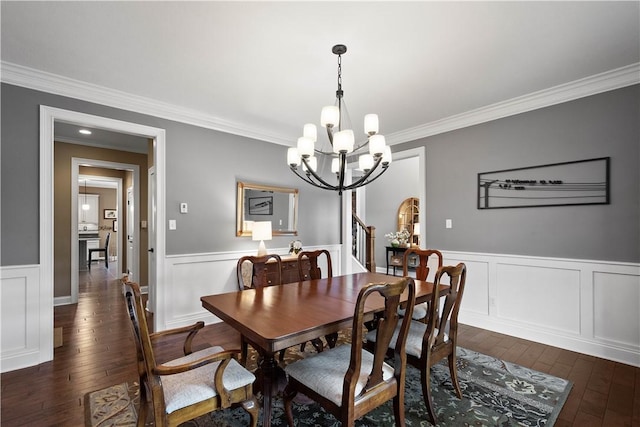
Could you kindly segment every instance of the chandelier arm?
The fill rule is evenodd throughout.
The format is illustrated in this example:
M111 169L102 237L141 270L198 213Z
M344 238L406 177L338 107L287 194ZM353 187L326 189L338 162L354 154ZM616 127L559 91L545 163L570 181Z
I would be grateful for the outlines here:
M375 163L372 168L367 171L362 177L355 182L344 187L345 189L349 189L356 188L365 184L362 183L366 183L373 181L373 178L371 181L367 181L368 177L369 178L382 162L382 156L377 157ZM374 178L374 179L380 176L383 171ZM384 170L385 169L383 165Z
M335 186L328 183L321 178L309 165L304 157L300 158L307 168L307 177L309 173L320 183L328 189L332 189L335 190L339 188L338 186Z
M362 179L344 188L344 190L352 190L369 184L379 178L382 174L388 170L388 165L386 166L383 165L382 169L379 172L375 177L365 182L364 183Z
M323 185L321 185L317 183L304 174L302 174L294 167L290 167L291 171L295 174L301 179L309 184L322 189L333 190L337 189L333 187L327 187Z
M339 184L338 186L339 190L339 194L342 194L342 191L344 187L344 182L346 166L346 153L340 151L339 156Z

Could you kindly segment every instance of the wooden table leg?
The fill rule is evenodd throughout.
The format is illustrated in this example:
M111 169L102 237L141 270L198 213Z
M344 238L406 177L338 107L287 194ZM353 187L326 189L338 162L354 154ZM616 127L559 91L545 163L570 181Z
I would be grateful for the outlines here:
M261 388L263 397L263 427L271 427L272 401L277 392L278 382L278 365L273 354L263 354L259 361L258 373L258 377L262 384Z

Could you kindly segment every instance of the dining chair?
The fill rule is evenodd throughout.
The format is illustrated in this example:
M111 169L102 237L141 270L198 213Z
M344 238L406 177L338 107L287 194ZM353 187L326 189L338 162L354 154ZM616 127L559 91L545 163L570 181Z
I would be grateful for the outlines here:
M430 422L436 426L437 420L432 399L430 384L430 368L444 358L447 358L452 383L457 397L461 400L462 394L459 385L456 366L457 362L456 352L457 342L458 316L466 280L466 266L463 262L455 266L441 266L436 273L434 281L434 290L432 295L426 324L420 321L412 320L409 328L406 345L407 363L413 365L421 371L421 380L423 395ZM377 336L374 330L367 334L365 348L370 348L376 345ZM396 337L403 331L397 330L392 338L389 353L393 347Z
M288 378L283 397L287 422L290 427L294 426L292 407L293 399L299 392L319 403L325 410L337 418L343 426L354 426L354 421L379 406L392 399L396 426L405 426L404 407L404 398L406 366L405 346L411 315L412 308L415 303L415 284L412 278L404 277L391 283L371 283L360 289L354 312L351 343L338 346L289 364L285 368ZM374 295L384 298L384 311L380 313L379 327L376 331L377 335L377 344L371 353L363 348L364 322L369 317L365 315L365 303ZM408 288L407 317L401 318L397 312L401 295ZM399 332L397 336L392 358L386 363L385 356L397 326Z
M225 350L217 345L193 352L192 343L197 332L205 326L201 320L193 325L150 334L146 318L146 312L141 296L139 285L124 278L122 282L124 286L126 306L132 323L134 338L136 344L140 390L140 405L137 426L142 427L146 424L148 400L152 404L154 417L154 426L175 426L205 414L239 405L250 414L250 426L257 426L259 411L257 399L253 396L252 385L256 377L239 364L234 357L240 350ZM159 364L154 353L154 347L178 334L186 336L183 347L184 353L183 357Z
M261 256L244 256L239 259L237 263L236 270L238 286L240 291L248 289L279 285L282 285L282 261L280 256L276 254L268 254ZM243 365L246 365L248 353L248 344L244 336L241 334L241 356L240 360ZM276 263L277 267L270 272L265 264L270 261ZM284 350L279 353L280 361L284 360L285 351Z
M325 259L327 273L326 277L333 277L331 256L328 250L305 251L301 251L298 255L298 270L300 281L322 279L322 270L318 264L319 258L324 255ZM324 335L328 346L331 348L335 347L338 337L338 333ZM320 338L312 339L311 342L317 352L323 351L324 345ZM300 351L304 351L307 342L301 344Z
M404 252L403 265L403 276L408 276L409 263L411 259L416 259L419 261L415 267L416 280L428 281L430 270L436 271L443 266L443 256L440 251L433 249L427 249L411 248ZM429 307L429 303L427 302L416 305L413 312L413 320L419 320L426 322ZM399 314L404 315L402 308Z
M101 248L92 248L88 249L88 263L89 269L91 266L93 253L99 253L97 254L104 253L105 255L105 268L108 268L109 254L109 246L111 234L111 232L109 232L106 237L105 242L105 246Z
M282 284L282 261L280 256L276 254L269 254L262 256L243 256L238 261L236 271L239 290L242 290ZM269 261L277 263L277 268L270 273L266 266ZM248 265L244 266L246 262Z

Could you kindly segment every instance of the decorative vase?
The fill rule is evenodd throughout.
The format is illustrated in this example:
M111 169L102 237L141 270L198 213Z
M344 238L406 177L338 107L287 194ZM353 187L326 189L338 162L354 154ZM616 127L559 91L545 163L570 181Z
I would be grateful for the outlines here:
M391 246L395 248L399 246L400 242L396 239L394 239L390 241Z

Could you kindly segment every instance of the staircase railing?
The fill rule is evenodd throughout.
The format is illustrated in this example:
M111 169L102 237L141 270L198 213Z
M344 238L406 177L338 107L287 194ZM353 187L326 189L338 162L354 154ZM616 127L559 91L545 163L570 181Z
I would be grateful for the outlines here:
M375 272L376 268L375 261L375 227L365 225L363 221L354 213L352 213L352 250L353 256L357 258L361 264L365 266L368 271Z

